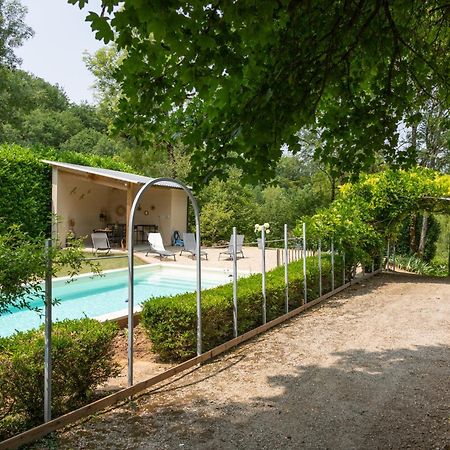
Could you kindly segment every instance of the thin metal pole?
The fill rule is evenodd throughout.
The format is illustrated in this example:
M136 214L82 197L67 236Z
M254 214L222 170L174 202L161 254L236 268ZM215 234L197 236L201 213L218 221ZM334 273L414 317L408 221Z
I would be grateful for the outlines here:
M346 280L346 268L345 266L346 262L345 258L345 254L344 251L342 255L343 265L343 285L345 284Z
M322 295L322 262L321 245L321 241L319 238L318 245L318 257L319 275L319 297L323 296Z
M233 227L233 330L235 339L238 335L238 313L237 292L237 232L236 227Z
M284 224L284 255L285 277L285 312L288 313L289 311L289 287L288 266L288 228L287 224Z
M331 291L334 291L335 286L334 267L334 241L332 238L331 243L331 284Z
M52 357L51 348L52 344L51 340L52 336L52 259L51 255L52 239L46 239L45 244L46 265L45 288L45 341L44 364L44 421L47 422L51 420L51 409L52 387Z
M304 293L303 304L307 304L307 267L306 260L307 256L306 249L306 224L307 223L303 222L303 268L304 288Z
M134 320L134 245L133 234L135 213L141 197L149 187L162 182L170 182L178 185L185 191L189 198L194 209L196 232L196 264L197 272L196 276L197 280L196 300L197 304L197 355L199 356L202 352L202 335L201 300L201 244L200 225L199 210L197 202L191 191L186 185L179 181L171 178L162 177L150 181L143 186L138 192L133 200L128 223L127 235L128 257L128 355L128 386L133 386L133 358L134 350L133 346Z
M396 259L395 261L396 253L396 247L394 243L393 248L393 254L392 252L393 260L393 270L395 273L396 267Z
M262 316L263 324L265 324L267 320L266 309L266 272L265 249L265 227L263 224L261 232L262 230L261 240L262 246L261 250L262 254L262 295L263 299L262 310Z
M387 261L386 268L389 272L390 260L390 242L388 239L387 246Z

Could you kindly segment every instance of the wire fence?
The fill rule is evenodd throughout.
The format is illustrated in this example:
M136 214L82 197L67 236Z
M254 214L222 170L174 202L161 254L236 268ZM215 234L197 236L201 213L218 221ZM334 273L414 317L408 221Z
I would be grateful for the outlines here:
M276 251L276 267L284 267L284 311L280 317L287 316L300 306L333 294L347 285L358 275L357 270L352 261L347 261L345 249L340 245L335 245L334 239L312 242L308 242L306 225L303 224L303 235L299 237L289 237L288 226L284 225L284 239L277 239L267 240L264 225L261 231L261 239L246 244L258 246L261 269L261 298L262 324L266 324L268 319L267 300L267 276L266 253L269 248ZM52 385L51 374L51 362L52 304L51 277L47 277L45 308L46 315L45 326L45 375L44 398L44 422L52 421L51 409ZM240 250L238 244L237 236L238 230L234 226L231 244L233 300L233 333L234 339L239 338L239 260L238 255ZM301 305L291 306L290 291L292 277L290 277L291 263L302 261L303 276ZM380 259L379 265L374 259L369 266L371 272L384 267L389 269L392 259L395 267L395 250L388 245L386 256ZM310 281L307 261L312 259L317 270L316 288L318 288L317 295L312 295L308 285ZM110 259L129 258L129 255L109 255L98 258L86 258L87 261L109 258ZM197 344L197 358L201 355L203 351L201 340ZM132 346L128 364L133 365L134 355ZM325 257L330 262L325 273L323 262ZM51 260L49 255L48 264L48 273L51 274ZM202 336L201 321L197 339ZM201 302L201 295L197 291L197 302ZM52 243L49 239L45 246L50 247ZM197 305L201 314L201 303ZM342 272L338 273L337 268L341 268ZM364 266L360 271L364 275ZM128 339L133 339L133 334ZM197 269L202 267L198 264Z

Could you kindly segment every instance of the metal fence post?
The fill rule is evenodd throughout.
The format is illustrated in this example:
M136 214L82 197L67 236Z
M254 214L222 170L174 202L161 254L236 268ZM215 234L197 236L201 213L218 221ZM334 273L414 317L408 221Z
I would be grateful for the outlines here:
M387 246L387 260L386 267L387 271L389 271L390 261L390 242L388 239Z
M323 296L322 295L322 264L321 245L321 241L319 238L318 245L318 259L319 277L319 297Z
M345 258L345 254L343 251L342 255L343 265L343 285L345 285L346 279L346 273L345 262L346 264Z
M287 224L284 224L284 255L285 277L285 310L287 314L289 311L289 288L288 267L288 228Z
M261 247L262 261L262 297L263 301L262 306L262 316L263 324L265 324L267 319L266 314L266 272L265 249L265 227L263 224L261 231L262 232L261 237L261 241L262 249Z
M306 260L307 256L306 251L306 224L307 223L303 222L303 265L304 291L304 295L303 304L307 304L307 267Z
M396 269L396 259L395 261L396 253L396 247L394 243L393 248L392 256L393 258L393 269L394 273Z
M44 421L47 422L51 420L51 409L52 387L52 361L51 344L52 332L52 260L51 255L52 239L46 239L45 244L46 267L45 288L45 340L44 363Z
M330 248L331 254L331 291L334 291L335 286L334 267L334 241L332 238L331 243L331 250Z
M233 227L233 325L234 337L238 337L238 314L237 293L237 234L236 227Z

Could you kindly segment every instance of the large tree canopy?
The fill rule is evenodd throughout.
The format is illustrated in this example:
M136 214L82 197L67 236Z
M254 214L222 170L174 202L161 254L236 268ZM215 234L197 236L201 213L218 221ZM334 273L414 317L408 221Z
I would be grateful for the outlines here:
M10 67L15 66L21 62L19 58L14 53L14 49L21 46L24 41L33 35L33 30L23 22L27 9L21 5L19 0L0 0L0 67L3 65Z
M88 18L98 39L115 42L119 51L126 50L115 76L121 84L120 126L142 136L162 130L173 137L175 112L176 136L191 146L195 172L200 176L220 174L223 166L235 163L248 175L258 179L270 174L282 152L281 147L285 142L294 153L298 147L296 133L305 128L315 128L321 135L323 143L316 154L333 167L343 167L354 172L367 168L381 151L392 162L406 163L411 155L407 151L397 152L397 127L400 120L408 121L421 104L430 97L438 98L447 108L449 77L449 3L443 0L321 0L300 2L291 0L239 1L181 1L103 0L103 11L89 13ZM83 8L88 0L67 0Z

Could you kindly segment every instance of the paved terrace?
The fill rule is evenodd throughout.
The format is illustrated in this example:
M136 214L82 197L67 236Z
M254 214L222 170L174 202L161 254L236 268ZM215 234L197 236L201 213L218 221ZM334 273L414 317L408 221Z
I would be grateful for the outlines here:
M190 253L186 252L180 255L182 247L176 246L169 246L165 249L176 253L176 258L174 262L173 257L159 259L159 255L150 253L145 257L148 246L142 245L135 245L135 255L140 259L147 263L152 264L158 263L185 266L196 266L196 260ZM207 260L204 255L202 258L202 269L207 268L233 269L232 260L225 254L220 255L220 260L218 255L228 249L226 248L218 248L202 247L202 250L207 252ZM261 250L256 247L243 247L244 258L238 256L238 270L253 273L262 273L261 260ZM271 270L277 266L277 250L269 247L266 251L266 270ZM128 253L119 249L112 249L112 254L117 255L125 255ZM86 250L91 250L91 248L86 248Z

